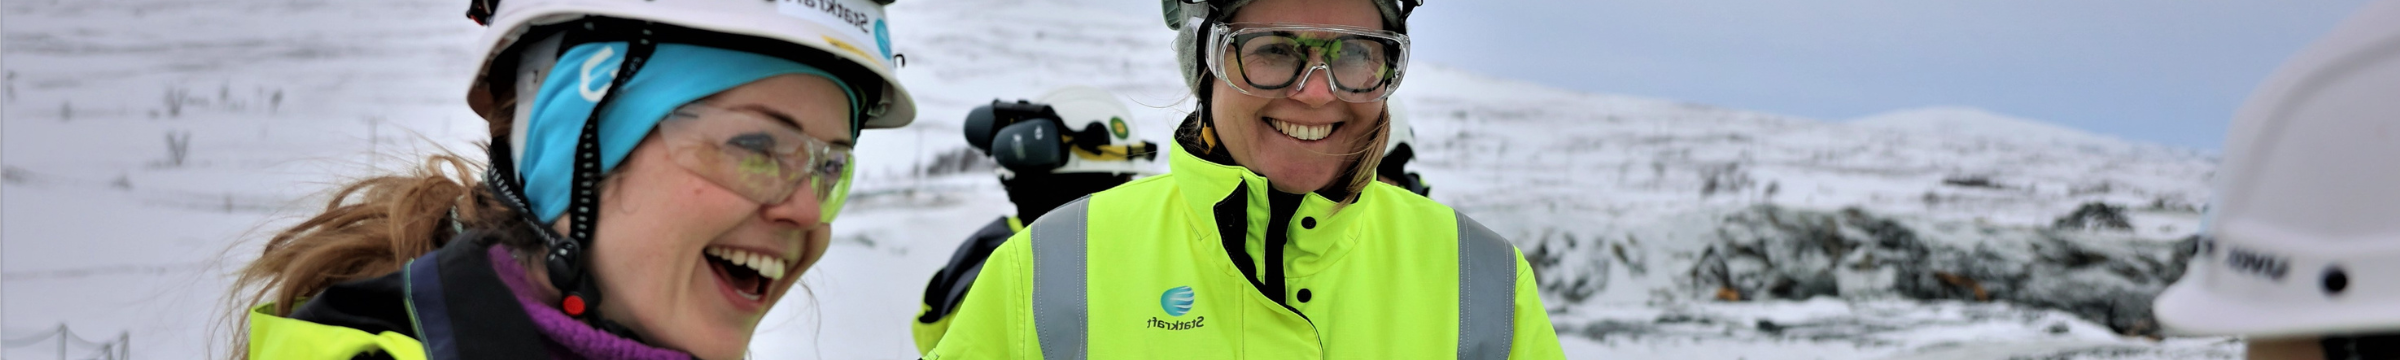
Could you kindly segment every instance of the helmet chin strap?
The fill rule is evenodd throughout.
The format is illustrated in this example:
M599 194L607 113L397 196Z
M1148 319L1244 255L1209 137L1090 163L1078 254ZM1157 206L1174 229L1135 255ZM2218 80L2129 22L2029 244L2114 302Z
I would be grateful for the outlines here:
M567 235L562 236L546 224L541 223L521 190L523 180L516 176L511 139L493 139L490 152L492 166L486 172L486 186L502 196L546 246L543 262L550 285L562 292L561 302L557 305L563 312L596 328L624 338L640 341L628 328L599 316L596 310L603 299L596 277L591 271L589 251L592 247L600 206L598 188L604 176L599 139L600 115L641 68L656 48L648 22L602 22L585 20L569 26L564 35L568 44L602 41L624 41L628 43L627 51L608 90L595 105L577 137L570 189L570 202L566 210L570 221ZM602 28L630 25L631 29ZM527 108L533 104L519 104Z
M637 23L624 58L608 91L595 104L578 136L569 203L567 211L570 220L568 236L564 239L552 238L544 258L552 285L565 292L560 307L568 314L616 335L639 340L621 326L596 315L596 308L603 299L591 266L589 253L600 211L599 186L603 176L599 134L601 115L643 66L657 45L646 22ZM581 25L588 31L598 33L596 22L585 22ZM578 34L570 30L569 37Z

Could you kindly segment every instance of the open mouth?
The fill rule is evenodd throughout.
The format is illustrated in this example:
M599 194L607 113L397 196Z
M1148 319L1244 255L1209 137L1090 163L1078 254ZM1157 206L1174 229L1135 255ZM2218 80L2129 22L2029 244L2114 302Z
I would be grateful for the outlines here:
M706 259L716 276L736 294L747 300L757 301L770 291L774 283L786 275L788 262L780 258L746 250L723 247L710 247L705 249Z
M1305 125L1292 123L1270 118L1261 118L1280 133L1297 140L1305 142L1321 140L1328 137L1344 123L1338 123L1318 125Z

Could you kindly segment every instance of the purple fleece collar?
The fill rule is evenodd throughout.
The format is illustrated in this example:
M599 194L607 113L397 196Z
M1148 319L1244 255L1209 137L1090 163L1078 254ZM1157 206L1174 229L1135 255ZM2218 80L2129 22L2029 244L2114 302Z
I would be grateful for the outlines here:
M693 357L681 352L654 347L607 333L575 320L559 310L540 301L524 268L513 261L511 253L502 246L495 245L488 248L490 260L499 277L511 290L517 301L526 311L536 326L548 341L547 346L555 359L628 359L689 360Z

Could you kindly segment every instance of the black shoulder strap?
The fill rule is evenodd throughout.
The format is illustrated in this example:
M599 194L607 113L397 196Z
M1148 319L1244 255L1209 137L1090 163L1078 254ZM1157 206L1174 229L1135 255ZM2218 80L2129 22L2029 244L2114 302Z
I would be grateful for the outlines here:
M548 357L542 337L508 287L500 281L480 241L471 241L476 233L470 232L438 250L413 260L403 271L408 310L415 321L418 340L425 345L428 359L527 359Z
M949 315L960 305L980 271L981 267L993 251L1014 234L1009 223L1011 219L1003 217L976 231L961 243L948 264L938 271L928 285L923 300L929 310L917 319L923 323L934 323Z

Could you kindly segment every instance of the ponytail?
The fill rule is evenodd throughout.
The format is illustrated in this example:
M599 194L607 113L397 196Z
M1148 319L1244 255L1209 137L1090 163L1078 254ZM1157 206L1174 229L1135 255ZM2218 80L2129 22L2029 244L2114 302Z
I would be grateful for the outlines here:
M474 177L482 166L457 155L447 153L430 156L407 173L378 176L353 182L332 192L322 212L277 233L268 240L258 258L238 269L227 301L234 305L228 319L233 328L233 358L247 358L248 311L263 304L270 315L289 316L300 303L335 284L380 276L401 270L408 262L456 240L460 229L509 229L481 238L520 249L534 248L532 238L513 211Z

